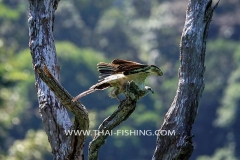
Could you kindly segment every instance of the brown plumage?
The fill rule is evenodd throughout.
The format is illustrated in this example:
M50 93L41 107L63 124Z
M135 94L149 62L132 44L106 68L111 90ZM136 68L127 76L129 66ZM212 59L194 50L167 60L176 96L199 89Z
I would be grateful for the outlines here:
M149 65L141 64L136 62L118 59L116 59L109 63L101 62L97 64L97 67L100 74L99 78L100 78L99 82L91 87L86 91L73 98L73 102L80 98L89 94L97 90L103 90L111 87L115 88L110 92L109 96L113 98L117 98L119 101L118 95L124 91L124 88L127 82L134 81L138 87L142 90L147 92L152 91L150 87L144 85L144 82L147 76L152 75L162 76L163 74L161 70L157 67L153 65Z

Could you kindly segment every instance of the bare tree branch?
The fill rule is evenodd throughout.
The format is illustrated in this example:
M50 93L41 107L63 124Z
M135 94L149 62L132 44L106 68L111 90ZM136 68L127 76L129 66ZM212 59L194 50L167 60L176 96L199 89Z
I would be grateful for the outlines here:
M52 150L55 159L84 159L83 154L83 149L86 137L84 134L76 136L67 136L65 130L87 130L89 126L89 121L87 111L84 106L77 102L72 102L72 97L59 83L59 69L54 42L53 33L54 13L60 0L29 0L29 37L30 35L29 45L35 71L36 82L39 104L39 109ZM157 146L154 154L153 159L188 159L193 152L191 129L196 116L199 102L204 86L203 76L205 68L204 63L206 44L206 40L209 26L214 8L216 8L211 6L212 0L190 0L187 12L185 25L182 36L180 51L179 83L177 92L173 102L167 114L160 130L176 130L176 136L163 136L159 135L157 139ZM101 132L111 131L111 130L129 117L136 107L136 104L140 97L147 93L140 91L138 87L132 82L127 85L125 93L127 98L122 102L114 113L110 116L100 125L99 130ZM89 147L89 160L97 159L99 149L109 135L106 134L100 134L95 136ZM72 112L75 116L74 124L72 124L68 115L66 108ZM45 65L41 60L44 59Z
M83 128L88 129L89 118L88 117L88 113L86 109L83 105L78 102L72 102L72 98L73 98L53 76L45 65L37 65L36 67L35 65L35 70L36 70L38 74L41 78L48 86L51 90L66 108L74 114L79 120L83 121L84 122L80 122L81 126L88 126Z
M53 32L54 14L60 0L29 0L29 20L28 18L29 26L29 45L32 57L32 62L35 69L36 86L37 90L39 105L39 109L40 113L52 150L53 156L55 160L72 159L83 159L83 148L86 137L84 135L80 136L70 136L66 135L66 130L77 129L88 129L89 122L87 113L83 106L82 106L76 102L74 104L70 102L72 98L58 83L60 75L59 74L59 67L54 43ZM66 109L59 101L58 97L66 107L75 114L76 118L73 126L71 122ZM46 84L47 83L52 88L55 93L51 92L50 88ZM43 58L46 66L41 62Z
M180 47L180 57L179 80L177 92L173 102L166 115L163 123L159 131L166 130L174 130L176 134L175 136L166 136L158 135L156 149L153 156L152 160L166 160L173 159L180 160L189 159L193 151L192 138L191 129L197 114L198 106L204 87L204 81L203 76L205 69L204 63L206 46L206 41L208 32L209 24L210 24L214 9L216 8L217 4L213 7L211 6L212 2L211 0L190 0L188 6L186 15L186 19L183 31L182 36Z
M67 92L53 76L45 65L43 63L40 65L35 66L35 70L41 78L48 86L51 90L65 107L74 114L75 118L74 126L70 129L77 131L75 130L84 130L84 131L89 129L89 120L88 113L86 109L83 105L78 102L73 102L71 101L73 97ZM78 151L82 151L85 143L86 135L82 134L77 136L73 135L72 134L71 140L68 145L66 142L66 145L72 146L72 153L67 156L71 159L81 159L79 158L83 155Z
M129 82L127 86L125 91L126 99L121 102L118 107L112 114L112 115L105 119L98 129L100 134L95 135L94 139L90 142L89 147L89 160L96 160L98 156L98 152L102 144L103 145L105 141L105 139L110 135L107 133L111 133L111 130L117 126L124 121L132 114L136 107L136 104L140 97L142 97L147 94L147 93L148 92L139 90L138 86L132 81L133 82Z
M104 144L105 140L109 135L104 133L111 133L111 130L117 126L129 117L133 112L135 110L137 101L142 97L146 95L148 91L139 90L138 86L134 82L130 82L127 86L125 91L126 99L122 101L116 111L114 111L112 115L105 119L103 123L99 127L99 133L103 133L95 136L89 145L89 159L94 160L98 158L98 152L102 144ZM66 108L72 112L76 117L74 125L73 130L88 130L89 124L88 114L84 106L77 102L73 102L71 101L73 97L65 90L53 76L45 65L43 63L34 67L36 71L41 78L48 86L51 90ZM83 148L86 137L86 135L82 134L77 136L72 135L71 140L71 145L74 150L79 151L75 149L77 148L83 149ZM78 153L69 154L68 159L79 159L82 154Z
M59 0L29 0L29 37L30 35L29 45L32 57L36 80L36 84L39 103L39 109L52 150L53 155L56 160L72 159L79 160L84 159L83 153L83 149L86 137L85 134L68 136L66 130L89 130L89 119L87 111L84 106L77 102L73 102L71 101L73 97L60 85L59 81L60 77L59 72L60 68L58 64L54 42L53 34L54 14L58 4ZM139 91L139 89L133 82L126 86L126 95L127 99L122 102L117 110L109 117L105 120L99 128L99 130L103 131L111 130L129 117L134 110L135 109L137 100L147 94L145 91ZM99 135L94 138L89 147L89 159L97 159L99 147L100 148L107 136ZM66 108L74 114L75 118L74 125L70 120Z

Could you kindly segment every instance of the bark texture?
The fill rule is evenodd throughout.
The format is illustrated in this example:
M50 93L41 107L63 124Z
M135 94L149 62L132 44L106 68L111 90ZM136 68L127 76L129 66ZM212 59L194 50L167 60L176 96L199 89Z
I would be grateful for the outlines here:
M54 86L56 92L60 89L61 91L53 93L43 80L46 82L51 82L53 80L58 83L60 75L59 74L59 69L54 42L53 33L54 14L58 4L60 0L29 0L29 34L30 38L29 43L30 51L32 56L32 60L33 66L35 70L36 85L39 104L39 109L40 113L52 150L53 155L55 160L70 159L83 159L83 148L86 136L67 136L65 132L66 130L77 129L88 129L89 122L87 112L84 107L78 104L72 104L71 101L72 98L69 94L65 93L59 85ZM75 116L74 126L71 122L66 109L60 102L57 98L59 98L65 106L73 112ZM44 79L43 73L45 73L48 81Z
M143 91L139 90L138 86L132 81L127 84L126 89L124 93L126 95L126 99L121 102L116 110L110 116L105 119L99 127L98 129L101 134L97 134L90 143L89 146L89 160L96 160L98 156L98 152L102 144L103 145L104 144L106 139L106 138L110 135L105 133L111 133L112 129L114 128L124 121L132 114L136 107L137 102L140 98L141 97L145 96L147 93Z
M29 37L30 35L29 45L32 57L32 61L35 72L36 84L40 113L52 150L53 155L55 160L80 160L84 159L83 151L86 135L71 135L66 134L66 130L82 130L84 131L89 129L89 117L86 109L79 101L75 102L72 102L72 96L63 88L59 82L60 77L59 72L60 68L58 64L54 42L53 34L54 14L60 0L29 0ZM125 91L126 99L120 103L119 107L112 115L105 119L103 123L99 126L99 131L110 131L115 127L128 118L135 109L137 101L147 93L138 89L134 82L130 82ZM89 159L94 160L98 158L98 152L101 146L107 137L104 133L100 135L96 135L89 146ZM74 123L71 122L67 112L66 108L74 114L75 118Z
M89 127L88 113L84 106L77 102L72 102L72 96L59 84L59 69L54 42L53 33L54 14L60 0L29 0L29 37L30 35L29 45L32 57L32 61L35 72L37 93L38 97L40 114L51 146L53 155L55 160L72 159L80 160L84 158L83 153L83 149L86 137L85 135L71 136L66 135L66 130L87 130ZM204 83L203 76L205 68L204 63L207 36L209 24L215 7L211 7L212 0L190 0L189 3L180 46L180 57L179 80L178 89L172 105L166 115L160 130L175 130L176 136L163 136L159 135L157 139L157 144L153 159L188 159L191 155L193 150L192 141L191 128L197 114L198 104L204 88ZM110 131L129 117L136 107L136 104L140 97L144 95L134 83L130 82L126 89L125 93L127 98L123 101L112 115L105 119L103 123L99 126L99 131ZM89 147L89 160L97 159L99 149L109 135L103 134L95 136ZM73 125L70 120L66 108L76 116Z
M106 139L113 128L114 128L124 121L132 114L136 107L137 102L141 97L145 96L148 92L139 90L138 86L134 82L130 82L127 86L125 91L126 99L121 102L118 107L113 113L113 114L106 118L103 122L98 129L101 134L97 134L89 144L89 160L94 160L98 159L98 152L100 148L105 142ZM38 74L41 79L46 83L56 96L68 110L70 110L75 116L75 120L74 127L69 128L76 131L79 130L88 130L89 126L89 121L87 112L84 106L83 106L78 102L73 102L71 101L73 97L63 88L50 72L44 63L42 61L41 65L36 65L35 70ZM69 156L63 157L65 159L79 159L84 158L76 155L81 155L81 152L78 153L77 151L82 151L86 137L83 134L79 136L72 135L70 140L71 144L65 142L66 144L72 147L72 152L69 153Z
M166 136L158 135L156 147L152 160L168 160L172 159L177 160L187 160L191 155L194 149L192 143L192 139L193 135L191 134L192 124L193 124L197 114L198 106L202 93L204 89L204 79L203 77L205 69L204 62L205 58L206 42L209 27L214 9L216 8L217 4L212 8L212 0L190 0L188 6L186 14L186 19L181 39L180 48L180 57L179 80L177 92L172 104L165 116L164 121L160 129L161 130L175 130L175 135L170 136Z

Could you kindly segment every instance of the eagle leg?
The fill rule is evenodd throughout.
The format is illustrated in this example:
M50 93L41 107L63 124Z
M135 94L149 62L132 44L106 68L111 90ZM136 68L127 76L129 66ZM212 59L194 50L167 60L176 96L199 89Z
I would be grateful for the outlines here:
M118 96L117 94L116 98L119 102L120 104L122 101Z

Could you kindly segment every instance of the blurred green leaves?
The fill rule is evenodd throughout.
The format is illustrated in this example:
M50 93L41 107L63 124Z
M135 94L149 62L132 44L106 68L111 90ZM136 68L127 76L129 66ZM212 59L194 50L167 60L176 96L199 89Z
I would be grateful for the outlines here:
M196 159L198 160L235 160L239 159L235 156L234 152L235 150L235 145L233 144L229 144L224 147L222 148L217 148L215 152L212 156L206 156L208 155L200 156Z
M47 138L46 133L42 130L36 131L32 130L28 130L25 139L15 141L11 148L9 148L7 157L4 157L5 160L23 160L21 159L28 160L41 160L46 159L51 157L51 150L50 145Z
M74 96L87 89L98 81L98 74L95 66L99 61L110 62L116 58L120 58L158 65L165 74L161 77L147 79L146 84L152 87L156 91L154 95L149 94L139 101L138 106L129 119L121 124L118 129L123 130L146 129L154 130L160 128L164 116L173 99L177 89L179 61L179 43L187 6L187 1L159 1L131 0L123 1L113 0L96 1L76 0L72 1L62 0L56 12L54 28L54 34L60 67L62 85ZM27 3L20 1L11 1L1 0L0 5L0 124L0 149L1 159L51 159L49 145L47 141L47 137L42 130L43 126L39 117L36 90L34 86L34 74L31 63L31 57L28 47ZM196 136L193 140L197 147L193 159L202 154L198 159L235 159L240 156L239 149L240 140L238 135L239 131L239 107L240 69L239 24L235 17L239 17L236 1L227 1L219 4L210 27L209 36L206 52L205 88L193 132ZM156 137L138 137L134 136L124 137L119 136L109 138L100 155L100 159L112 158L125 159L150 159L155 146ZM116 109L118 102L114 99L108 98L108 91L97 92L82 98L81 102L88 108L91 121L91 129L96 129L100 123ZM229 141L227 137L229 133L233 133L234 140ZM213 132L217 134L207 134ZM42 142L40 145L38 140Z
M2 3L0 3L0 18L6 18L10 19L15 20L20 17L19 16L18 10L15 10L11 9L7 6Z

